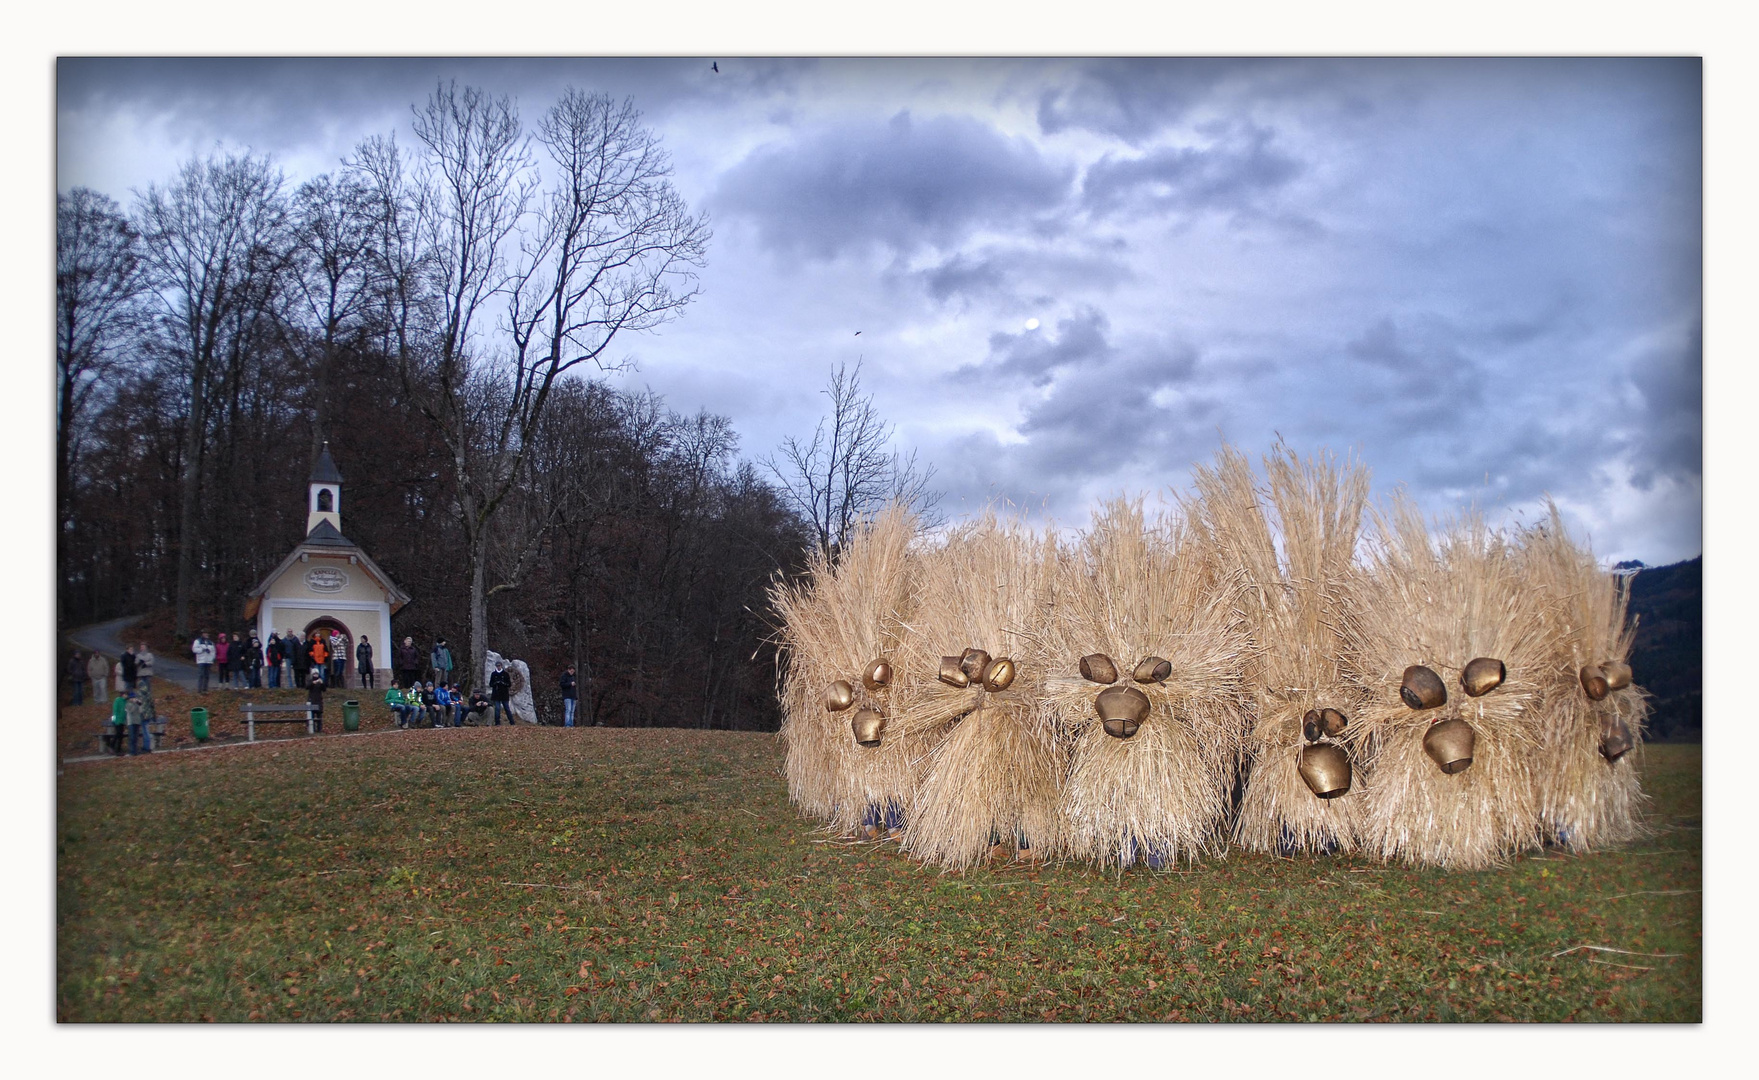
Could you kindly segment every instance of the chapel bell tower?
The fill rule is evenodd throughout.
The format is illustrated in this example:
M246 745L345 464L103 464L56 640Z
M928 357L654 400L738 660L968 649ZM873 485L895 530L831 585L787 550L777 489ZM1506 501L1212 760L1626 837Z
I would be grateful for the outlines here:
M335 465L326 440L309 480L307 532L308 536L321 523L326 522L340 534L340 488L343 478Z

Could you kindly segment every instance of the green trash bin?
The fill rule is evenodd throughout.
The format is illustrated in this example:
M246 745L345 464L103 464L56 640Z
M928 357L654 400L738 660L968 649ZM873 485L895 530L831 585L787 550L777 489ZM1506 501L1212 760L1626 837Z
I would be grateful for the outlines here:
M343 727L345 732L355 732L359 730L360 722L360 704L358 700L346 700L343 704Z
M210 735L208 710L204 707L193 707L190 716L192 733L198 742L204 742L208 740Z

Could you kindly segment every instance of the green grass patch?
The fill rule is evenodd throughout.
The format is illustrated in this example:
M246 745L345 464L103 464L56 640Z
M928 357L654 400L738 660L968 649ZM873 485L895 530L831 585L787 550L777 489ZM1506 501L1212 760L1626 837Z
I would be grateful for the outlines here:
M1699 1021L1702 1014L1700 750L1692 745L1644 748L1653 837L1630 848L1578 857L1552 852L1484 873L1441 873L1343 857L1285 859L1244 853L1172 872L999 865L948 876L912 863L888 843L854 842L820 833L787 803L775 736L674 730L500 728L319 739L67 766L58 795L57 1014L62 1021L289 1020L610 1020L1029 1021L1192 1020Z

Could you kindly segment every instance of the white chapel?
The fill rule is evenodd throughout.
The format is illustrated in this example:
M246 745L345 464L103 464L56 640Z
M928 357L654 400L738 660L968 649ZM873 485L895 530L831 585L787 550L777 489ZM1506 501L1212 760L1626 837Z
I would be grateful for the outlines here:
M392 657L391 615L411 599L355 544L341 532L341 489L343 481L325 442L308 484L307 535L294 549L247 597L245 616L254 620L258 639L266 643L270 632L297 631L303 640L316 630L340 630L348 637L347 683L356 684L354 647L364 633L372 645L374 666L380 685L387 685Z

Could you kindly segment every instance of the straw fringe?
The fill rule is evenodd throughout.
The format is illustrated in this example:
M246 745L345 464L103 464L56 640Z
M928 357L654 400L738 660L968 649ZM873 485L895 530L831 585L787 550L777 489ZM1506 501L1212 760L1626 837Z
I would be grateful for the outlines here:
M914 603L919 560L912 550L920 532L916 517L895 504L853 528L834 565L821 553L812 557L807 584L773 589L772 600L785 625L784 644L788 661L783 690L784 718L782 730L790 795L805 812L847 832L873 819L875 808L901 808L911 801L921 771L907 740L888 736L878 748L862 748L856 743L849 723L859 708L874 708L889 718L896 714L904 626ZM832 714L823 705L824 690L838 678L851 684L857 701L850 709ZM860 678L868 663L883 658L893 662L892 685L869 692Z
M1230 791L1238 762L1244 705L1241 678L1247 640L1225 597L1214 589L1179 520L1146 523L1140 501L1118 500L1104 507L1080 552L1061 560L1057 610L1048 632L1053 674L1045 680L1045 703L1054 725L1073 744L1072 761L1060 811L1066 854L1102 865L1127 865L1142 857L1165 863L1223 852ZM1079 658L1095 652L1109 655L1120 670L1120 685L1134 685L1150 700L1150 715L1135 735L1124 741L1103 733L1094 703L1103 686L1078 677ZM1153 655L1169 662L1173 673L1162 683L1134 683L1129 674L1140 660Z
M1506 539L1473 514L1442 524L1433 542L1417 508L1401 494L1386 511L1373 511L1373 569L1355 625L1364 703L1363 732L1377 741L1378 753L1366 786L1369 808L1364 842L1384 857L1453 868L1483 868L1540 844L1536 769L1543 742L1538 708L1545 649L1540 603L1521 578L1519 562ZM1422 740L1431 724L1450 718L1466 720L1477 737L1473 762L1465 772L1446 776L1423 751ZM1414 664L1432 668L1448 689L1447 703L1438 708L1414 712L1399 699L1403 671ZM1501 660L1507 672L1503 684L1483 697L1470 698L1459 685L1463 667L1478 656Z
M1347 649L1361 576L1353 560L1369 484L1369 472L1351 460L1339 466L1330 455L1302 460L1280 442L1264 462L1269 492L1261 491L1243 454L1224 446L1213 465L1196 468L1196 518L1215 578L1237 582L1241 618L1252 638L1246 677L1251 696L1242 792L1234 829L1234 837L1248 849L1320 853L1353 849L1359 842L1365 808L1361 789L1372 758L1357 717L1362 698ZM1317 799L1297 774L1306 711L1330 707L1341 711L1352 721L1337 740L1352 760L1354 778L1351 792L1330 800Z
M1627 618L1629 582L1600 569L1591 552L1570 541L1556 506L1548 500L1547 521L1526 531L1521 538L1522 569L1528 586L1541 600L1546 652L1539 706L1545 751L1538 777L1541 824L1547 838L1570 850L1585 852L1635 840L1647 833L1641 818L1647 801L1637 782L1642 750L1641 741L1650 707L1647 695L1636 685L1612 692L1600 702L1589 701L1578 680L1581 667L1610 660L1629 663L1635 628ZM1599 752L1601 720L1608 718L1623 719L1637 745L1616 761L1607 761Z
M981 519L954 532L942 546L924 553L920 600L902 653L908 660L908 703L899 714L903 730L927 744L927 767L904 832L903 848L926 861L957 870L987 856L996 842L1046 854L1058 848L1056 810L1067 757L1039 708L1046 666L1042 624L1055 602L1056 541L1036 538L1017 521L1004 523L988 512ZM993 694L976 685L957 690L936 678L940 656L960 655L969 647L1014 660L1018 674L1009 689Z

